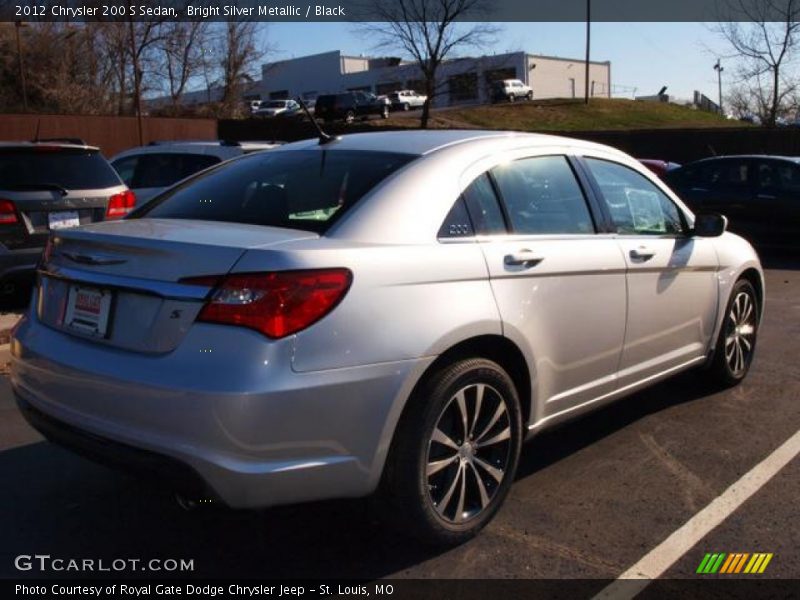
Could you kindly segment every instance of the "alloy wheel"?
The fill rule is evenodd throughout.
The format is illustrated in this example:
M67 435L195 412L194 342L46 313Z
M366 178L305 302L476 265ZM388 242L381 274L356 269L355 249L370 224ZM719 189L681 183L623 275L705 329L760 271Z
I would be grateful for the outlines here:
M746 370L752 357L755 343L756 327L756 312L755 303L750 293L746 291L740 291L732 302L726 322L725 349L725 356L728 367L734 376L738 376Z
M452 396L439 416L428 443L426 474L429 499L440 518L451 524L461 524L478 516L489 506L506 476L511 458L512 442L512 431L510 415L506 402L499 392L490 385L475 383L463 387Z

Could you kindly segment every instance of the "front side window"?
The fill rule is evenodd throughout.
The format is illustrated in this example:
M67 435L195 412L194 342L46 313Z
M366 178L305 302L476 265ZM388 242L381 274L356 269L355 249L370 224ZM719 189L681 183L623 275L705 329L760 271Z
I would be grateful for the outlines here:
M521 234L579 234L594 233L594 224L582 190L565 156L544 156L516 160L496 167L490 171L497 184L513 232Z
M242 223L298 229L324 233L334 219L339 217L380 182L415 158L414 155L380 152L335 150L300 150L293 151L252 154L194 178L166 193L134 213L132 217L188 219Z
M587 158L585 160L599 187L617 233L625 234L665 235L682 233L684 229L679 209L658 187L641 174L626 166L606 160Z

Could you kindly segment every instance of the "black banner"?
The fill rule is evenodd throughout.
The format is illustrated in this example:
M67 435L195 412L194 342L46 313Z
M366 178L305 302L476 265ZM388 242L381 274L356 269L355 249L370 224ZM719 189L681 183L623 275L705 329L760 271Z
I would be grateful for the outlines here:
M74 22L101 21L150 21L154 20L197 21L336 22L381 21L381 4L398 0L180 0L0 0L0 21L51 21ZM750 21L756 12L761 20L782 22L799 10L787 0L771 0L768 4L761 0L484 0L455 18L459 21L528 22L553 22L586 21L588 7L593 22L605 22Z
M5 580L0 588L5 598L59 598L68 599L87 598L186 599L190 598L265 599L279 598L286 600L325 598L385 598L393 600L481 600L502 598L512 600L533 599L574 600L609 597L619 600L635 597L642 600L739 599L800 599L800 581L737 576L719 577L698 576L698 579L664 580L626 580L617 582L612 595L602 593L614 580L579 579L573 580L422 580L339 581L229 580L139 580L117 581L109 579L48 581L44 580Z

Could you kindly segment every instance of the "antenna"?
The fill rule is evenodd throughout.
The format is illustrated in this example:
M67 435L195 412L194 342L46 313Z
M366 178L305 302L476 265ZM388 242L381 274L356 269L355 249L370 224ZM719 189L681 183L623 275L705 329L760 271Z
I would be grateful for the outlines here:
M337 136L332 136L324 132L317 121L310 112L304 101L298 96L297 100L300 105L317 131L319 140L319 145L324 145L341 139Z

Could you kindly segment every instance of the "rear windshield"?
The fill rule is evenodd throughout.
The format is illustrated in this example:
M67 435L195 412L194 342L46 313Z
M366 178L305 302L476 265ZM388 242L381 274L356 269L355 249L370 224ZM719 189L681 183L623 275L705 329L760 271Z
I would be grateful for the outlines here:
M220 162L219 157L208 155L185 153L147 153L119 158L111 164L128 187L134 189L155 188L166 187L191 175Z
M191 219L244 223L291 228L323 233L356 202L385 178L413 159L414 155L361 151L303 150L250 155L203 174L164 194L132 215L133 217Z
M122 185L120 179L106 160L99 152L79 149L67 149L55 147L32 148L10 148L0 150L0 189L12 190L16 188L35 189L36 185L54 185L70 190L91 190Z

